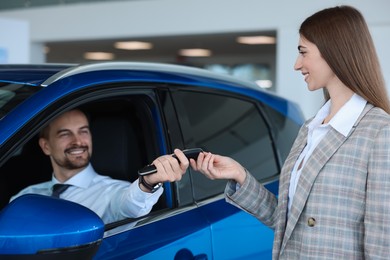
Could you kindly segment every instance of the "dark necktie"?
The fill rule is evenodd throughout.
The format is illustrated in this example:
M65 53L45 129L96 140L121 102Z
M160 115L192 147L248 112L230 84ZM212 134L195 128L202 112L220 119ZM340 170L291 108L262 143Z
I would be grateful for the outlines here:
M66 184L55 184L54 186L53 184L52 191L52 195L50 196L54 197L59 198L61 193L62 193L72 185Z

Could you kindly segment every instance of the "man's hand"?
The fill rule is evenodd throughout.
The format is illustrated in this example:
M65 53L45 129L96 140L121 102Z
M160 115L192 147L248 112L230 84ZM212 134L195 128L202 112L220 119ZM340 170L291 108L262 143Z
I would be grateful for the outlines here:
M159 157L154 160L152 164L156 167L157 171L156 173L144 176L144 181L153 186L158 183L179 181L185 173L189 165L189 161L182 151L178 149L174 149L174 153L178 159L175 158L170 155L164 155ZM141 185L140 185L141 189L144 191L150 191Z

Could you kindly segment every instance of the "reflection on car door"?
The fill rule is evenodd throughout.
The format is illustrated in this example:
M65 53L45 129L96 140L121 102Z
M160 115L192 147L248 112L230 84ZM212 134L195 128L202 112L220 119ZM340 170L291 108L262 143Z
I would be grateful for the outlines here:
M173 259L180 256L187 255L207 257L202 259L213 259L211 243L211 239L210 228L205 218L200 210L194 206L189 206L181 209L171 210L165 213L159 213L154 217L148 217L144 222L140 223L135 227L122 233L119 227L112 232L119 232L113 236L108 231L95 259L108 259L116 257L120 257L124 259ZM190 258L178 258L181 259L192 259Z

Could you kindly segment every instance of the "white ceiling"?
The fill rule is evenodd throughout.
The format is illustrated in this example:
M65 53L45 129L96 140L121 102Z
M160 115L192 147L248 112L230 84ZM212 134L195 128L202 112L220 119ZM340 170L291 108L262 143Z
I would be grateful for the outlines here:
M234 57L233 61L237 62L242 57L247 61L252 56L255 62L259 55L270 54L275 55L276 47L274 44L268 45L254 45L240 44L235 41L238 36L263 35L275 36L275 32L252 32L244 33L240 32L240 34L235 33L207 35L173 36L157 37L130 39L119 39L69 42L55 42L45 44L48 48L47 58L47 62L66 63L82 63L88 61L83 58L85 52L110 52L115 54L115 60L138 61L148 61L180 63L192 62L199 63L212 63L222 58L227 59ZM116 49L113 44L117 41L127 41L129 40L151 42L154 47L150 50L141 50L133 51ZM213 56L205 58L186 58L178 56L178 51L184 48L203 48L211 50Z

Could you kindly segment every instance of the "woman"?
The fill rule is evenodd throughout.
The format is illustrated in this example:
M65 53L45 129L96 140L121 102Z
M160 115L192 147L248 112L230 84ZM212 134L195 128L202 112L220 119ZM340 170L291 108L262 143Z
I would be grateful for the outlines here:
M229 179L225 192L227 201L245 210L275 230L273 253L273 259L343 259L388 258L390 245L390 115L390 107L374 45L365 21L360 12L348 5L321 10L308 18L300 26L299 53L294 69L301 72L310 91L324 89L326 103L316 115L303 125L281 171L278 199L267 190L248 172L237 162L230 158L209 153L201 154L196 162L191 159L191 166L200 171L210 179Z

